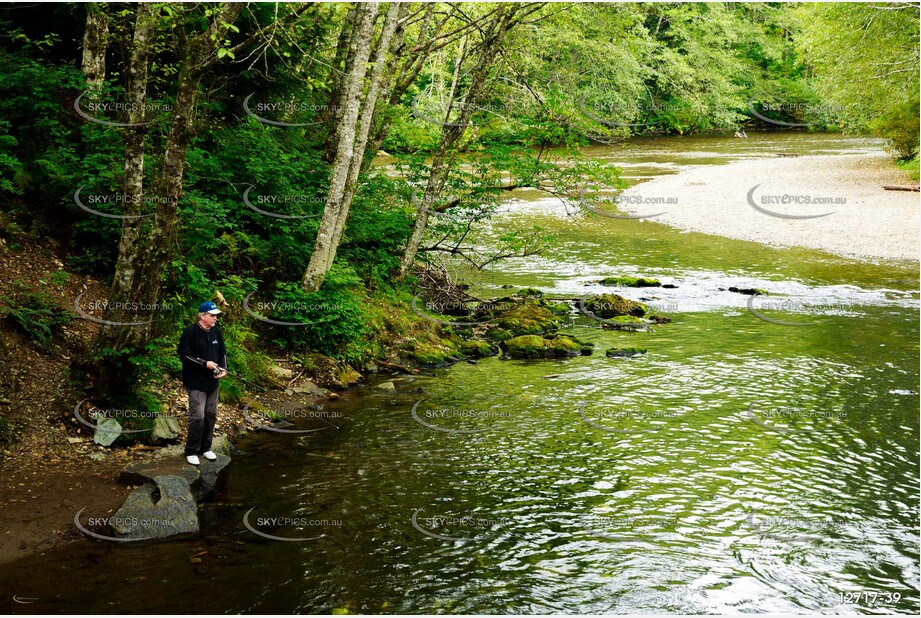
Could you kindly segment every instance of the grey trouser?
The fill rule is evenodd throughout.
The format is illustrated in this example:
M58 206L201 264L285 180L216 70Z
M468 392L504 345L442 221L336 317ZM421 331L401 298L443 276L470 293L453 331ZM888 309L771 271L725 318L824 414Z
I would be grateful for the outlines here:
M200 455L211 449L213 431L217 418L217 409L219 388L209 392L187 389L189 400L189 414L187 442L185 448L185 455Z

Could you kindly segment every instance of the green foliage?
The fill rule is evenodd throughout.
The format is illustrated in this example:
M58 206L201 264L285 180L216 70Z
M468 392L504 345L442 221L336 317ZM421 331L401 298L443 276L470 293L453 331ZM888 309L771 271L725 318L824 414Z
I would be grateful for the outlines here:
M816 67L817 84L827 101L833 105L836 118L853 130L870 129L887 138L900 158L909 159L919 152L919 43L921 36L918 5L910 3L847 3L811 3L800 5L797 13L802 29L799 45L803 53Z
M362 304L362 281L351 268L337 264L332 268L319 292L307 294L298 283L281 282L277 284L272 300L276 309L268 319L303 324L299 326L280 326L275 329L277 335L276 342L283 347L291 350L304 349L351 361L359 361L362 356L361 338L367 331L367 317Z
M57 340L63 337L63 328L73 320L73 316L59 306L55 300L45 292L32 290L21 284L15 285L16 293L12 296L0 296L0 300L5 304L0 306L0 316L12 324L39 349L48 353L53 352Z

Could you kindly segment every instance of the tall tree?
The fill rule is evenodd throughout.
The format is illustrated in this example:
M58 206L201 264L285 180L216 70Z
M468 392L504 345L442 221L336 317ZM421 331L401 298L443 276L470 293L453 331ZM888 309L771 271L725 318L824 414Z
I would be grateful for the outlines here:
M106 55L108 43L108 6L104 3L89 2L85 5L87 14L83 40L82 69L88 90L100 90L106 75Z
M371 52L374 24L377 13L377 3L360 5L356 11L357 21L352 38L353 49L349 53L350 67L342 89L340 104L342 111L335 128L338 141L336 155L333 161L330 186L310 261L302 279L302 288L308 292L318 291L333 263L345 226L374 118L374 113L389 55L392 38L397 26L401 7L399 3L391 3L378 38L372 70L369 75L367 67Z

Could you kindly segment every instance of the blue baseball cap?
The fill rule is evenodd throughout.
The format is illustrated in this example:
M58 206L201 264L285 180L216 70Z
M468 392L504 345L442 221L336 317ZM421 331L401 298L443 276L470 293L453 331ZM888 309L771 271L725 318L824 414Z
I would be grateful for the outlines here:
M207 301L200 304L199 309L199 313L206 312L215 315L222 313L217 307L215 303L210 301Z

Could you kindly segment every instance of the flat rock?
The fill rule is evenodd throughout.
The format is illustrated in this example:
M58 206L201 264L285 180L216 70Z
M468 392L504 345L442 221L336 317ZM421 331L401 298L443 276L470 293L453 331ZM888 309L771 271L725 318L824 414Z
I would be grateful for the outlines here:
M179 437L181 430L180 425L176 417L170 416L157 416L154 421L154 425L153 430L150 436L150 442L153 444L158 444L173 441Z
M201 501L213 494L223 483L226 479L227 471L231 458L223 454L217 454L216 461L209 461L200 456L201 464L197 467L187 463L181 455L174 457L162 457L128 464L119 474L118 481L130 485L141 485L152 481L160 476L173 476L183 479L188 485L196 500Z

